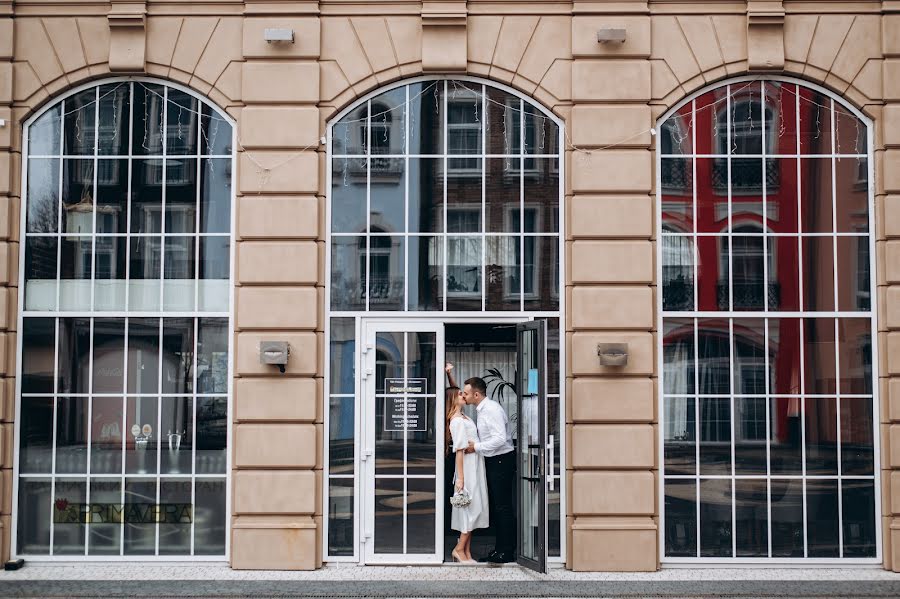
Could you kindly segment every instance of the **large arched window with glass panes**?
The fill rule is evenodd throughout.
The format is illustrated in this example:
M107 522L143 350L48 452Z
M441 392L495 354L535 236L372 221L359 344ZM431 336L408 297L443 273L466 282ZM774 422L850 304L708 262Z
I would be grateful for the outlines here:
M748 78L714 86L681 103L661 120L658 162L660 303L661 542L663 561L843 560L849 563L880 561L877 400L873 290L873 201L869 120L833 94L800 81L780 78Z
M227 541L227 491L231 342L233 163L233 125L222 111L183 87L147 79L114 79L78 89L53 102L26 123L22 221L17 432L13 553L33 559L199 556L225 558Z

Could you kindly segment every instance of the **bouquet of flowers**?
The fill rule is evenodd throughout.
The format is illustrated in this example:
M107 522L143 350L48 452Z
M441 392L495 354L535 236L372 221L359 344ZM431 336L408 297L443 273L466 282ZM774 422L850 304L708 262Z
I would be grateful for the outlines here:
M451 506L459 508L465 507L469 505L472 500L471 496L467 490L464 487L463 489L457 490L454 494L450 499Z

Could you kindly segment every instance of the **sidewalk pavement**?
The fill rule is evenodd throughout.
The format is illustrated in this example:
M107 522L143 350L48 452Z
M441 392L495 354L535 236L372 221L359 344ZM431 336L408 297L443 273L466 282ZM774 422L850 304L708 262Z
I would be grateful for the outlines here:
M649 573L579 573L557 568L542 576L515 566L496 568L466 566L417 567L331 566L311 572L259 571L232 571L225 564L95 563L73 564L44 564L31 562L19 571L0 572L0 597L104 597L138 597L149 599L168 597L477 597L724 597L788 597L795 599L810 597L900 597L900 575L875 568L678 568Z

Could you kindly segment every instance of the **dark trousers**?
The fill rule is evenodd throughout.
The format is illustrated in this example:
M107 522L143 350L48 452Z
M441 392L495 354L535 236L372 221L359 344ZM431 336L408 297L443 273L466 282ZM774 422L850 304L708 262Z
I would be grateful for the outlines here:
M489 502L491 506L489 517L492 526L496 532L495 551L513 554L516 546L515 505L515 452L509 452L499 456L485 458L487 484L489 495Z

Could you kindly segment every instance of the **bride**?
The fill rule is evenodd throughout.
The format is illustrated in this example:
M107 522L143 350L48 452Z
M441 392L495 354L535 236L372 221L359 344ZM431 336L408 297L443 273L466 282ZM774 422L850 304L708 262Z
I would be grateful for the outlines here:
M488 501L484 459L479 453L465 453L470 441L479 441L475 423L462 412L466 403L460 390L455 384L451 372L453 365L448 363L445 369L450 384L446 392L446 447L455 453L454 492L466 489L471 497L471 503L464 507L452 507L451 520L451 528L460 532L460 537L451 554L455 561L472 564L476 563L471 554L471 534L474 529L489 527Z

